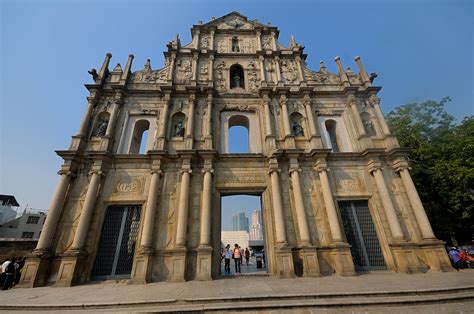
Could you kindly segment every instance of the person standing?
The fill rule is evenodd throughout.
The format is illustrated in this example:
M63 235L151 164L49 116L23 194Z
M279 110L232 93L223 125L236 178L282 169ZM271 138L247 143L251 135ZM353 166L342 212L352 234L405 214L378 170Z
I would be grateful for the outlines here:
M225 266L224 264L225 275L229 275L231 274L230 269L230 260L232 256L232 253L230 249L230 244L227 244L224 251L224 258Z
M7 290L11 288L14 280L15 270L15 266L16 260L14 257L13 260L9 263L6 266L4 271L5 275L5 279L2 290Z
M246 247L245 252L246 265L249 266L249 264L250 252L248 248L247 249Z
M240 274L241 272L241 258L242 258L240 249L238 244L236 243L234 246L233 252L233 256L235 265L235 270L236 274Z

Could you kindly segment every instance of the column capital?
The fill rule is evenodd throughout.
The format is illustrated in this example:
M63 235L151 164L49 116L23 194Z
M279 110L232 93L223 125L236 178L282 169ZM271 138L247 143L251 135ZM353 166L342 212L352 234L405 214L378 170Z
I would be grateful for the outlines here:
M263 56L259 56L259 61L264 61L264 57Z
M97 104L98 100L97 94L91 92L91 95L87 97L86 98L88 102L88 104L93 105Z
M209 54L209 59L212 60L216 59L215 58L213 54L211 54L210 56Z
M374 94L370 95L368 100L369 102L372 106L379 105L380 105L380 98L375 95L377 94Z
M275 55L274 60L278 62L280 59L277 55L276 57Z
M212 175L214 173L214 169L210 168L205 168L201 170L201 173L205 174L206 173L210 173Z
M68 170L64 170L62 169L58 171L57 173L58 175L62 175L71 176L72 175L72 171Z
M403 170L409 170L411 169L409 166L408 162L404 159L397 159L392 163L392 167L396 170L394 171L399 172Z
M95 174L99 176L105 176L105 172L101 170L97 170L93 169L95 170L90 170L88 173L88 175L93 175Z
M287 105L287 98L285 94L280 94L279 100L279 104L282 105L280 106Z
M303 102L305 106L309 106L311 105L311 101L310 94L307 92L305 92L303 96Z
M349 106L356 105L356 99L354 95L353 94L349 94L347 97L347 103Z
M152 174L156 174L161 175L162 173L163 172L159 169L153 169L149 172Z
M190 169L181 169L180 172L181 175L184 175L182 174L187 173L191 175L192 174L192 170Z
M377 170L381 170L381 162L377 160L373 159L368 161L367 165L369 173L372 173L376 171Z
M196 100L196 94L192 92L189 94L189 99L192 103L193 102Z
M257 30L256 33L259 37L261 35L261 31L259 30Z
M319 172L325 171L329 171L330 170L326 161L324 158L318 158L318 159L315 163L315 170Z

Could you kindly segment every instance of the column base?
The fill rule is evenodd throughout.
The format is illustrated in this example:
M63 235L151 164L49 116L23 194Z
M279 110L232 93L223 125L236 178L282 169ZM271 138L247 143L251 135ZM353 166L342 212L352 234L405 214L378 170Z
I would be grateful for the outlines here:
M165 144L166 140L164 137L161 137L157 139L155 145L154 150L163 150L165 148Z
M197 249L197 265L196 280L203 281L207 281L212 280L211 271L212 258L212 254L213 250L211 246L199 246Z
M168 282L184 282L185 280L186 258L186 248L176 248L169 252L172 254L172 268L170 277L168 278Z
M310 148L313 149L319 149L323 148L322 141L320 136L312 135L310 141Z
M111 141L110 137L106 136L103 136L100 141L100 143L99 150L105 152L109 151L112 141Z
M86 145L85 135L74 135L76 136L72 136L72 140L70 145L69 148L70 151L83 151Z
M135 258L131 273L131 277L128 283L133 284L145 284L151 282L152 269L153 255L153 250L148 247L142 247L139 252Z
M418 259L416 252L417 249L415 245L407 242L397 242L389 244L390 248L391 248L395 263L396 267L395 271L398 272L409 273L407 274L413 273L422 272L423 268Z
M269 154L275 151L276 149L276 145L275 136L271 135L267 135L265 139L266 145Z
M321 275L320 268L316 248L312 246L302 246L295 249L297 251L298 257L301 261L303 267L301 276L305 277L320 277Z
M275 251L276 259L276 264L279 278L294 278L295 276L293 256L292 250L284 245L280 246L282 247L276 249Z
M56 287L69 287L77 284L81 282L81 277L84 261L87 256L87 252L80 250L72 250L67 252L62 255L60 265L56 282L54 285Z
M48 270L51 260L51 253L48 251L35 251L28 255L22 273L19 284L16 286L22 288L29 288L45 286L47 283Z
M419 248L419 254L420 258L427 266L429 271L441 271L443 272L454 271L444 245L446 243L440 240L434 239L432 240L423 240L421 243L417 244Z
M357 274L355 270L349 243L336 243L331 249L331 254L333 261L333 265L335 273L340 276L356 276Z

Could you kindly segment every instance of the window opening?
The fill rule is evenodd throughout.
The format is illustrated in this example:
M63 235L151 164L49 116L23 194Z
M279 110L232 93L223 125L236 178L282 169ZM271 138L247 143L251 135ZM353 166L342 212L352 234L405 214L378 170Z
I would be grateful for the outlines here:
M135 124L132 140L130 148L130 154L137 154L146 153L147 149L147 143L148 137L149 136L145 135L146 139L146 142L144 139L144 135L145 131L148 131L149 129L150 124L148 120L138 120ZM142 147L142 141L143 143L143 150Z
M230 117L228 124L229 128L228 133L228 153L250 153L249 132L249 121L247 117L239 115Z
M336 121L332 120L327 120L325 123L326 129L329 135L331 147L334 153L335 152L339 152L339 148L337 143L336 126Z

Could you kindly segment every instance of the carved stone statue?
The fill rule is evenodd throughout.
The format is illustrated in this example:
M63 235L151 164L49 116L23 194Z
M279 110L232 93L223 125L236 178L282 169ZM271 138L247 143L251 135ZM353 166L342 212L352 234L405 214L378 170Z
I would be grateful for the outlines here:
M238 42L238 38L236 37L235 36L232 40L232 52L240 52L240 50Z
M292 126L294 136L304 136L304 131L301 125L297 121L293 121Z
M233 83L234 81L233 87L237 88L241 88L241 79L239 75L237 74L239 73L235 73L235 76L233 78Z
M183 121L178 121L176 125L175 124L174 136L177 137L184 137L184 134L185 130Z
M108 121L104 120L100 120L97 126L97 127L96 131L95 136L99 137L103 137L105 134L107 129L108 123Z

